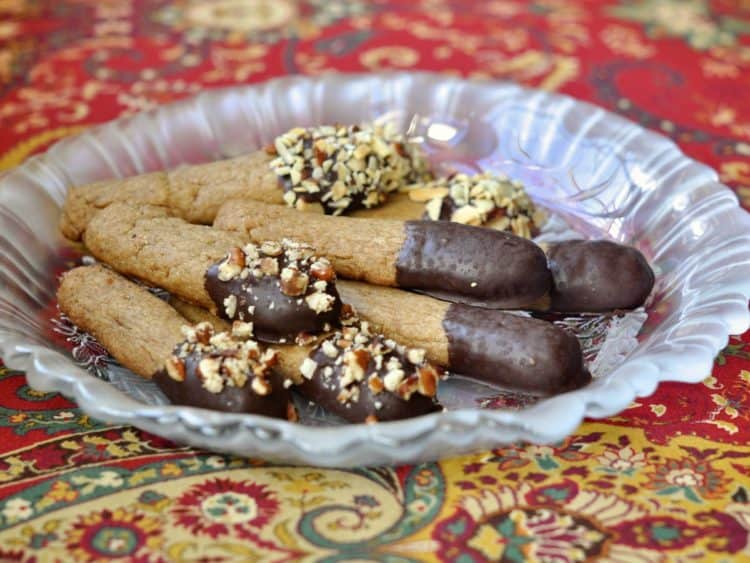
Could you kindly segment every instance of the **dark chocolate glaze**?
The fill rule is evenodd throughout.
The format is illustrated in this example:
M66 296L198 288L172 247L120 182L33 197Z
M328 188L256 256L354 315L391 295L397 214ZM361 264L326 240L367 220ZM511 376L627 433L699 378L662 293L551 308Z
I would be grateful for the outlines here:
M603 312L618 309L633 309L642 305L652 290L655 280L654 274L645 258L637 249L609 241L573 240L552 245L548 252L549 267L553 275L554 285L551 294L550 310L562 312Z
M340 392L339 381L342 374L342 367L334 365L333 360L317 348L309 356L319 364L311 379L306 379L295 388L303 395L333 413L350 422L363 422L370 416L376 417L378 421L389 421L410 418L438 411L443 408L433 399L415 392L406 400L391 392L384 390L376 394L371 393L366 378L358 384L359 396L356 401L340 402L337 398ZM382 374L383 370L375 370L374 361L370 360L369 364L365 370L367 374L377 372ZM329 378L323 377L323 369L327 366L334 368L334 372ZM375 407L378 401L380 408Z
M374 416L379 421L390 421L410 418L439 411L442 407L430 398L414 393L407 402L392 393L384 391L374 396L368 388L366 381L359 384L360 392L358 400L346 403L341 403L336 399L339 392L338 386L327 387L319 374L310 379L295 388L308 399L313 401L332 413L350 422L357 423L364 422L368 416ZM381 408L377 409L374 404L376 400L381 402Z
M544 252L532 242L510 233L442 221L406 221L405 226L405 240L396 263L397 283L400 287L415 289L446 300L491 308L519 308L529 306L545 295L551 287L551 277Z
M225 412L258 414L276 418L287 419L287 406L291 400L289 392L283 385L283 379L277 374L271 371L266 378L273 388L270 394L262 396L257 394L251 389L252 375L248 378L247 383L241 388L225 386L221 393L212 393L203 388L201 380L197 377L195 371L200 359L190 354L186 359L185 379L181 383L173 379L162 369L154 375L153 380L173 404L192 406Z
M451 371L486 383L541 394L552 394L574 389L587 384L591 378L584 366L580 345L576 337L547 322L500 311L495 311L458 304L451 304L448 309L442 324L449 343L449 366Z
M281 293L279 276L265 276L256 279L251 275L245 279L235 278L225 282L218 279L219 266L217 262L207 270L204 286L217 308L218 316L228 320L239 320L253 322L255 337L261 341L275 343L280 341L291 342L300 333L316 334L340 326L341 301L335 286L335 282L329 282L326 292L336 298L330 310L318 314L307 305L304 298L311 293L312 279L305 295L297 297L291 297ZM227 317L223 302L230 295L234 295L238 298L236 312L233 318ZM286 265L283 255L279 257L279 270ZM249 306L255 307L252 315L248 310Z

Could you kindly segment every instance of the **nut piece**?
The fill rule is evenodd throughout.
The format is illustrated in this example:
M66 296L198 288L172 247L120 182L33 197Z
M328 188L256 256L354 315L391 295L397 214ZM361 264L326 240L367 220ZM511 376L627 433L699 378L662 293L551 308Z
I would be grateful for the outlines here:
M304 378L311 380L318 366L317 362L316 362L310 358L305 358L300 367L300 371Z
M280 280L280 284L281 290L285 295L294 297L302 295L306 292L308 284L308 276L295 268L286 267L281 271Z
M373 395L377 395L384 390L384 385L382 379L376 375L371 375L368 379L368 386Z
M265 396L271 393L272 388L269 382L261 377L257 376L253 378L251 385L252 390L257 394L261 396Z
M417 202L426 202L435 198L442 198L448 195L450 191L448 187L436 187L429 186L412 189L409 189L408 193L410 200Z
M332 307L336 299L331 295L317 292L307 296L305 300L309 307L318 314L329 311Z
M275 241L264 241L260 247L260 251L267 256L275 257L280 256L283 252L283 247L279 242Z
M236 295L229 295L223 300L224 310L225 315L229 319L233 319L237 311L237 299Z
M168 358L165 364L166 371L170 378L178 382L183 382L185 379L185 366L184 361L174 356Z
M311 276L319 280L330 282L335 278L335 272L330 262L326 259L319 259L313 263L310 268L310 272Z
M425 360L425 350L421 348L409 348L407 351L407 357L408 361L415 365L423 363Z
M260 259L260 270L263 274L271 276L276 276L279 272L279 268L278 261L274 258L265 257Z
M238 247L233 247L230 251L228 260L230 264L237 266L241 269L245 267L246 260L244 251Z
M254 327L252 322L247 322L239 321L235 320L232 325L232 336L245 339L252 338L253 334Z
M435 397L437 390L438 374L434 368L429 365L425 365L417 370L418 388L419 393L428 397Z
M201 323L195 327L194 332L194 339L199 343L205 345L209 343L214 331L210 324L206 323Z

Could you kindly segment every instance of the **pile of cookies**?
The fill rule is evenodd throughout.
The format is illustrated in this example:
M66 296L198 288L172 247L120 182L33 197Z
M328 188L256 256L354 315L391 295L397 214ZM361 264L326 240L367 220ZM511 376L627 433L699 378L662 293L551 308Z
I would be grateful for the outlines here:
M421 150L389 128L365 124L291 129L262 151L234 159L76 187L69 192L60 224L65 237L82 242L101 265L78 267L64 274L58 293L59 308L82 329L94 335L120 363L144 377L153 378L172 402L231 412L246 412L297 420L290 394L291 388L349 422L373 422L408 418L441 409L436 399L439 381L451 373L536 394L560 393L583 386L590 380L577 338L548 322L508 311L602 312L640 307L653 288L654 274L638 250L606 241L569 241L542 248L530 240L544 219L519 184L489 173L433 179ZM166 290L172 297L165 303L131 278Z

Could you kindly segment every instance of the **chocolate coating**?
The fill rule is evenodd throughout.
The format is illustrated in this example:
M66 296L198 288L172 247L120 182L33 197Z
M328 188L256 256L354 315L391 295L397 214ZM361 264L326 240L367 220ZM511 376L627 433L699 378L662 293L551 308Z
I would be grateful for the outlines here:
M256 338L261 341L274 343L282 341L291 342L300 333L314 334L340 326L341 301L333 281L329 283L326 292L336 299L328 311L317 313L309 307L304 298L308 294L297 297L290 297L281 292L279 276L264 276L256 279L251 275L245 279L235 278L228 281L222 281L218 278L219 264L214 264L208 269L205 279L205 288L217 308L218 316L227 320L253 321ZM230 294L237 297L236 313L231 318L227 315L223 303ZM287 265L282 254L279 260L280 269ZM255 307L251 315L247 308L251 306Z
M241 388L227 386L219 393L211 393L204 388L201 381L196 375L195 371L200 360L193 355L189 355L185 360L185 379L181 383L168 376L165 370L161 370L154 375L153 380L173 404L191 406L232 413L249 413L263 415L275 418L287 419L288 405L291 401L289 391L283 387L283 380L278 374L271 372L266 378L273 388L270 394L262 396L257 394L252 390L250 380Z
M553 276L554 284L551 294L551 310L562 312L603 312L618 309L633 309L642 305L652 290L655 280L654 274L645 258L637 249L609 241L601 241L573 240L552 245L548 252L549 267Z
M337 398L339 391L337 386L327 386L318 373L310 380L306 380L295 388L301 393L330 412L350 422L357 423L364 422L368 416L374 416L379 421L390 421L410 418L441 410L441 406L431 399L422 395L414 394L408 401L388 392L382 392L375 396L369 391L366 380L358 385L360 392L357 400L346 403L339 402ZM374 404L376 400L381 402L381 408L377 409Z
M342 403L338 398L341 391L339 383L343 375L343 367L334 363L335 359L330 358L318 347L309 355L318 365L311 379L305 379L295 388L307 398L317 403L326 409L350 422L363 422L369 417L374 417L379 421L389 421L410 418L438 411L442 408L434 399L414 391L407 401L395 393L383 390L376 394L371 391L366 377L370 374L378 374L381 378L385 373L385 367L376 368L374 360L371 358L365 370L365 378L356 385L359 395ZM394 351L383 358L382 366L386 365L388 357L396 356L406 365L406 360L403 355ZM325 367L332 367L333 373L327 377L322 374Z
M579 342L574 336L547 322L502 312L456 304L452 304L447 311L442 325L449 342L449 362L451 371L487 383L535 393L546 394L559 393L586 385L592 379L584 366Z
M400 287L416 289L446 300L491 308L515 308L529 306L546 294L551 286L551 277L544 252L532 242L509 233L443 221L406 221L405 226L405 240L396 263L397 283Z

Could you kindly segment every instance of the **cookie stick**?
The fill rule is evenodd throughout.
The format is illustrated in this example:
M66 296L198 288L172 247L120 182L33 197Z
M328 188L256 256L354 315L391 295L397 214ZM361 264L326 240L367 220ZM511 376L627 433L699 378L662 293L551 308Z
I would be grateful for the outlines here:
M375 330L393 339L425 350L428 359L446 367L453 372L482 382L540 394L555 394L580 387L590 382L590 375L584 367L579 342L575 337L548 322L499 311L446 302L406 291L343 280L339 280L337 286L344 301L353 306L361 318L369 322Z
M241 232L253 241L291 237L314 246L318 252L330 259L338 275L344 278L366 281L373 284L418 289L452 301L474 303L493 308L521 308L529 306L545 296L551 286L551 277L543 251L532 242L504 232L439 221L407 221L371 220L297 213L293 210L246 200L229 201L221 207L213 226L217 228Z
M174 214L194 223L210 223L223 202L234 197L249 197L269 203L284 204L283 193L279 186L277 177L268 165L274 158L261 150L245 156L200 165L186 166L169 171L159 171L121 179L107 180L72 188L63 205L60 227L64 236L73 241L81 240L89 222L98 211L118 202L164 206L170 209Z
M159 287L210 310L229 320L253 321L258 339L271 342L294 339L299 333L317 333L339 325L341 303L335 288L335 275L328 260L314 256L311 249L288 241L247 244L246 237L206 226L190 224L179 218L167 216L167 209L151 206L134 207L119 202L100 211L91 221L84 237L85 243L94 256L120 272Z
M440 372L424 359L424 350L404 347L380 334L370 333L366 324L352 322L339 331L322 338L316 345L278 345L278 362L276 369L285 377L298 382L297 389L306 397L351 422L396 420L426 414L441 409L434 399ZM209 322L219 330L226 326L225 322L202 309L178 299L172 299L172 305L191 322Z
M230 412L246 412L286 419L293 411L283 379L271 369L274 353L271 349L264 351L246 334L241 336L234 332L221 332L220 341L209 340L214 333L203 327L188 328L184 319L170 306L141 287L106 268L98 265L75 268L64 275L58 290L59 307L77 326L93 335L121 364L144 377L155 380L157 384L174 403ZM234 367L224 365L230 352L236 361ZM198 378L198 365L202 374Z
M344 127L324 126L305 129L295 128L277 137L267 149L249 155L208 164L189 166L168 172L157 172L120 180L112 180L75 188L70 192L63 208L61 230L70 240L79 240L94 212L117 201L166 206L175 214L195 223L210 223L221 203L234 197L245 197L269 203L284 204L300 209L337 214L361 207L373 207L383 202L387 194L407 184L429 178L425 160L416 146L405 142L403 137L385 127L365 125Z

